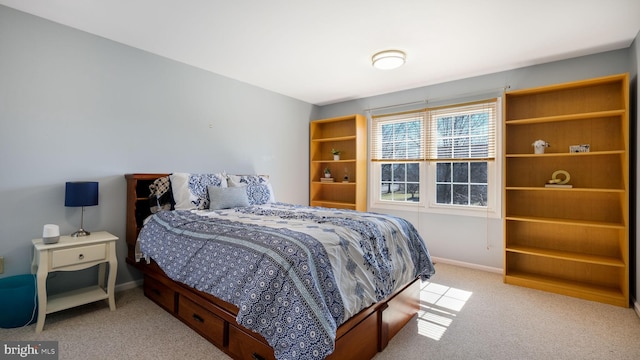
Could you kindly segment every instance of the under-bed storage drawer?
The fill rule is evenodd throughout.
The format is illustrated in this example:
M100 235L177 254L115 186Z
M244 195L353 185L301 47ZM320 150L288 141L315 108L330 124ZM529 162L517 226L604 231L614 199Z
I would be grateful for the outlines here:
M198 332L204 337L208 339L216 345L223 346L224 338L224 332L225 322L219 317L192 301L186 297L181 295L179 298L178 311L178 317Z
M175 303L176 293L171 289L167 286L151 277L145 275L144 280L144 293L146 297L147 297L171 313L175 313Z
M336 348L335 352L327 356L326 360L340 360L349 359L353 360L362 359L372 359L378 351L379 340L378 331L378 312L373 312L368 316L354 328L353 328L336 340Z
M275 360L274 352L270 347L246 334L246 333L232 325L229 325L229 342L228 349L233 355L234 359L253 360Z

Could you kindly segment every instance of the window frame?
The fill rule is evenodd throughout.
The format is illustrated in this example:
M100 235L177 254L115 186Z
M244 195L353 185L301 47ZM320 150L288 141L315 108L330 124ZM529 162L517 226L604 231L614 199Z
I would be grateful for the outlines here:
M439 159L406 159L406 161L393 160L387 162L383 160L373 160L369 158L369 199L370 208L455 215L479 217L498 218L502 217L502 140L502 110L502 99L499 95L495 100L495 120L494 139L495 155L493 159L487 159L487 206L460 205L450 204L439 204L436 200L436 167ZM420 200L416 202L389 201L380 199L382 188L381 165L387 163L397 163L400 162L418 162L420 167ZM424 124L425 130L423 142L427 147L430 143L428 139L432 125L430 116L425 114ZM374 146L376 128L372 129L374 122L370 122L369 141ZM455 162L457 159L441 159L447 162ZM433 149L426 149L428 158ZM494 99L487 99L486 102L494 101ZM408 119L415 116L407 115ZM469 160L459 159L465 162ZM450 106L455 107L456 103Z

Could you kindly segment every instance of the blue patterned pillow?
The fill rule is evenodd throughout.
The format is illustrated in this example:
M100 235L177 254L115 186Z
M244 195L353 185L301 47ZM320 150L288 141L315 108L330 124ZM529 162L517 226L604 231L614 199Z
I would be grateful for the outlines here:
M179 210L185 210L196 209L200 210L209 208L209 203L208 186L214 186L223 188L227 187L226 177L222 174L202 174L180 173L174 173L170 175L171 186L175 203L174 209Z
M271 183L269 181L269 177L265 175L228 175L227 179L229 187L246 187L248 199L250 205L261 205L273 202L275 201L275 199Z

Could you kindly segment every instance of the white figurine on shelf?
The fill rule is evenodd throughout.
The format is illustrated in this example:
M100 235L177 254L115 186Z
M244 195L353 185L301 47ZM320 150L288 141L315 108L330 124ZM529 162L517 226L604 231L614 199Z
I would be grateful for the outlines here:
M536 140L532 145L534 148L534 153L537 154L544 154L545 148L550 146L550 144L543 140Z

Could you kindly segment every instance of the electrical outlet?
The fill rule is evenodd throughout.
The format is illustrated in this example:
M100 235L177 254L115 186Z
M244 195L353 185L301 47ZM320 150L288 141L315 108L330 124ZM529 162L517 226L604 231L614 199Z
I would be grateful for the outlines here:
M4 257L0 256L0 273L1 275L4 271Z

